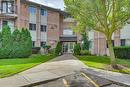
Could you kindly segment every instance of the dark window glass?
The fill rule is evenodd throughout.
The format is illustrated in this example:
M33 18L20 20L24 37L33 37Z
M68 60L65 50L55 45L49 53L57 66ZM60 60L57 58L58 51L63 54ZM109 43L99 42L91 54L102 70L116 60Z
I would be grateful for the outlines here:
M46 32L46 27L47 29L46 25L41 25L41 30L42 32Z
M36 24L29 23L29 30L36 30Z
M3 21L3 24L1 25L5 26L8 25L8 21Z
M121 46L125 46L126 39L125 41L125 39L121 39Z
M115 46L114 41L113 39L112 41L112 45Z
M41 42L41 47L46 45L46 42Z
M43 9L41 9L41 15L43 16L47 16L47 10Z
M12 1L2 1L2 13L14 13L14 2Z
M35 47L35 41L32 41L32 46Z
M113 39L112 41L112 45L115 46L114 41ZM108 41L107 43L107 49L108 47Z

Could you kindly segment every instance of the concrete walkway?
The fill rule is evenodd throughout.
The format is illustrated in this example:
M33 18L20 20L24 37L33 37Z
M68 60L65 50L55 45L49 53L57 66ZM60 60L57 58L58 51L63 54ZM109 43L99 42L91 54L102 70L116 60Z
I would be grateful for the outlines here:
M61 77L75 73L75 71L78 71L82 69L83 68L85 68L85 65L76 58L70 54L65 54L65 55L58 57L46 63L44 63L28 70L13 76L1 79L0 80L0 87L12 87L27 86L31 84L33 84L49 80L56 79L60 77Z
M35 84L41 82L53 80L64 76L73 74L78 71L82 71L86 73L90 74L104 78L105 78L112 81L121 83L129 85L129 87L130 87L130 75L122 74L108 71L100 70L92 68L87 67L75 57L73 55L69 54L65 54L50 61L42 64L30 69L23 72L10 77L0 79L0 87L12 87L29 86L27 85Z

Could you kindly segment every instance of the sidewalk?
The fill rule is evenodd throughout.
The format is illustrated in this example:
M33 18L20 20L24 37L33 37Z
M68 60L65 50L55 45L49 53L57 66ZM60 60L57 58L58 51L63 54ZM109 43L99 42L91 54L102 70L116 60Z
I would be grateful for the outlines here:
M27 86L31 84L35 84L41 82L48 81L46 80L51 80L62 77L68 75L75 73L75 71L78 71L82 69L80 68L85 68L85 65L76 58L70 54L65 54L65 55L58 57L46 63L44 63L33 68L18 74L10 77L0 79L0 87L12 87Z

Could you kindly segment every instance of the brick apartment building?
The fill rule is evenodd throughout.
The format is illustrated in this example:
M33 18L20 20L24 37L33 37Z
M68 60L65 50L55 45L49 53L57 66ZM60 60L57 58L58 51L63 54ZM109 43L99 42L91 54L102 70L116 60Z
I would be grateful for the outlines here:
M89 34L89 39L91 42L90 47L90 51L91 49L92 54L101 55L109 55L108 45L107 44L107 40L103 34L99 32L94 31L90 31ZM130 24L126 24L123 28L123 29L120 30L115 32L114 33L112 37L112 40L113 46L130 46Z
M58 41L62 42L63 46L63 52L72 52L74 44L81 41L80 35L78 35L75 33L73 31L70 26L71 25L75 25L75 21L74 20L70 18L65 19L63 18L67 15L66 14L65 12L58 9L53 8L43 5L26 0L0 0L0 31L1 31L3 26L8 24L11 29L12 32L15 28L28 28L30 32L32 37L33 45L35 47L39 47L45 44L50 45L53 47L55 47Z
M33 46L38 47L39 47L45 44L50 45L53 47L55 47L58 41L62 42L63 48L63 52L72 52L73 48L75 43L81 43L81 35L79 34L74 33L72 29L71 30L71 25L76 25L76 23L72 18L68 18L64 19L64 18L66 15L66 13L65 12L58 9L53 8L26 0L0 0L0 31L1 31L3 26L8 24L10 27L12 32L14 28L28 28L31 34L33 43ZM89 34L89 40L91 41L90 48L93 54L102 55L109 55L108 47L107 45L107 41L104 35L98 32L94 31L90 31ZM113 45L116 46L121 46L130 45L130 25L128 24L125 25L122 30L118 31L116 31L113 35L112 40L113 38Z

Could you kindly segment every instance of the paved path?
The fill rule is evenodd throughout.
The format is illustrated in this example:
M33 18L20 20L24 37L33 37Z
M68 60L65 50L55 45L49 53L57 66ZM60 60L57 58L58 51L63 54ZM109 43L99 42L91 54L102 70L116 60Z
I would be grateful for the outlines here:
M46 63L44 63L33 68L18 74L17 75L6 78L0 79L0 87L15 87L24 86L32 84L39 82L41 82L54 79L68 75L75 73L75 71L78 71L82 69L80 68L85 68L85 65L76 58L70 54L65 54L65 55L58 57Z
M86 73L86 74L90 74L94 76L95 75L100 77L105 78L109 80L118 82L127 84L130 87L130 75L121 74L119 73L115 73L107 71L100 70L86 67L83 63L78 60L77 58L70 54L65 54L50 61L42 64L30 69L23 72L10 77L5 78L1 79L0 80L0 87L12 87L27 86L31 84L33 84L41 82L48 81L52 80L57 79L64 76L75 74L76 71L82 71Z

